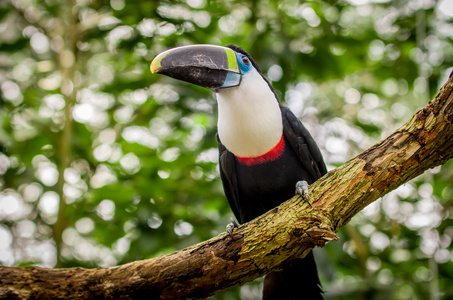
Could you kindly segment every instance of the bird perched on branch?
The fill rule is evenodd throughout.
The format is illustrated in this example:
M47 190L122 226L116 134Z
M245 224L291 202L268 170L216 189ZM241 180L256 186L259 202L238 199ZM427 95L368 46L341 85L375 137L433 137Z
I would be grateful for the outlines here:
M249 54L238 46L189 45L168 50L158 55L151 64L151 71L210 89L216 93L218 104L218 132L220 173L225 193L234 214L240 223L248 222L294 196L295 190L310 204L307 186L326 173L326 168L320 151L313 138L297 117L286 107L281 105L275 92L269 81L264 77L259 67ZM322 291L313 254L310 252L305 258L292 260L281 265L281 270L270 273L264 279L263 299L323 299ZM231 235L234 226L230 225L227 229Z

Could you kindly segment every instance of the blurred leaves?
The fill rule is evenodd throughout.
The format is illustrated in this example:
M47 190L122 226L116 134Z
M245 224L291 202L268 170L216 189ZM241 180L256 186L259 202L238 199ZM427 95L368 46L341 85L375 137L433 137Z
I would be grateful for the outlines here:
M223 45L234 43L248 50L271 80L281 98L303 121L315 137L330 168L340 165L394 130L433 97L450 72L453 60L452 27L453 9L449 1L307 1L214 1L198 0L176 1L33 1L11 0L0 3L0 263L4 265L84 266L109 266L161 255L206 239L223 231L231 212L224 197L217 169L216 106L212 92L149 73L149 65L153 57L163 50L180 45L202 43ZM315 252L327 297L333 299L405 299L452 296L453 252L450 247L453 236L453 212L451 162L401 187L369 207L340 232L341 240ZM216 299L255 299L259 297L259 282L212 297Z

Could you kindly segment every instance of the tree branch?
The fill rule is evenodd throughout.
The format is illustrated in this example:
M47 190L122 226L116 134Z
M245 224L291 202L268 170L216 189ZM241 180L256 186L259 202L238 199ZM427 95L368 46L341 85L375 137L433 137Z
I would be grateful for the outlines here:
M153 299L175 299L204 297L245 283L276 269L283 261L303 256L313 247L322 246L329 241L337 239L335 232L366 206L380 197L427 170L442 164L453 156L453 78L451 74L449 79L436 96L426 107L420 110L405 124L387 138L326 175L310 186L311 198L316 199L312 209L298 197L294 197L276 208L237 229L234 240L223 234L201 243L167 255L114 267L98 269L45 269L37 267L17 268L0 267L0 297L20 298L115 299L138 297L147 297Z

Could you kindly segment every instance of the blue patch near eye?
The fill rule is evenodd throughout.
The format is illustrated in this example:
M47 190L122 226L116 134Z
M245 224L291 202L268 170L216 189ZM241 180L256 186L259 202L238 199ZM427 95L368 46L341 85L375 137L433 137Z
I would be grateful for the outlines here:
M238 64L242 74L244 74L251 70L252 69L252 65L249 59L245 55L241 53L236 53ZM247 65L244 61L245 58L248 63Z
M237 86L240 84L241 79L241 75L236 73L230 72L228 72L225 80L222 86L220 87L223 88Z

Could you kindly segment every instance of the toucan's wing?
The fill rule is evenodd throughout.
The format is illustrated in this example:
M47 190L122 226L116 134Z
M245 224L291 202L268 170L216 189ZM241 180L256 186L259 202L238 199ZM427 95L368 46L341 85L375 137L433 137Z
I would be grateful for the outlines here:
M235 158L233 154L227 150L225 146L221 142L217 134L219 154L219 164L220 174L224 190L226 197L235 216L238 221L242 222L240 214L239 201L238 193L239 189L237 181L236 171L235 164Z
M284 135L295 152L301 161L305 169L307 170L311 177L309 181L307 180L310 184L328 172L327 170L321 153L315 141L309 132L297 117L292 113L290 109L284 106L280 106L282 113Z

